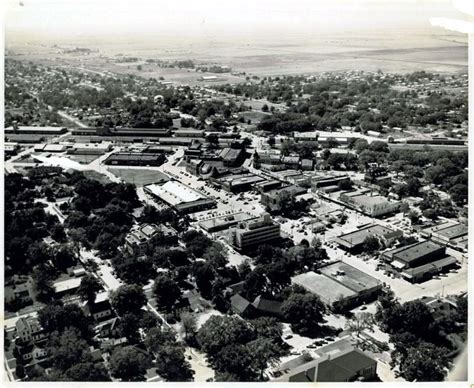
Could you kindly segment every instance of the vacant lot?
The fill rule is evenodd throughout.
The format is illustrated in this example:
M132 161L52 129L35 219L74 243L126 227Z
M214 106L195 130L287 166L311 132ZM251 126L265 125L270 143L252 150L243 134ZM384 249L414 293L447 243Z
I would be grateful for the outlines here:
M160 171L148 169L138 169L116 168L109 168L109 171L126 182L135 184L137 186L141 186L153 183L167 177L162 173Z

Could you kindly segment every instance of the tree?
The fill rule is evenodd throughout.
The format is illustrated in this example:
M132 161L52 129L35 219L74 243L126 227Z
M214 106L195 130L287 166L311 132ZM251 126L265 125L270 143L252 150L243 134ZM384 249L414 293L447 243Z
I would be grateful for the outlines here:
M395 294L390 290L379 297L377 304L376 312L374 318L381 326L384 331L392 332L393 328L400 324L398 317L398 313L400 306L400 304L395 297Z
M316 249L320 249L322 246L322 242L320 238L316 236L312 239L311 243L311 247Z
M353 185L352 186L352 181L348 180L341 180L340 182L339 180L338 186L339 190L345 191L350 190L352 189Z
M47 333L51 333L55 331L62 333L65 329L73 327L79 330L82 338L87 338L89 334L89 320L84 314L81 308L75 304L69 304L65 305L60 301L56 301L47 305L38 311L38 318L41 325Z
M357 139L354 144L353 149L359 154L363 151L367 149L368 149L368 144L367 140L363 139Z
M214 147L217 147L219 143L219 136L216 134L214 134L210 133L212 134L207 135L206 139L209 144Z
M202 264L196 264L194 271L196 279L196 284L199 291L204 298L209 299L211 298L212 284L213 280L215 279L215 275L213 267L207 263Z
M381 249L381 244L379 240L376 236L371 235L366 237L363 243L363 248L364 252L369 253L373 253Z
M415 342L407 349L406 354L402 357L399 366L400 374L406 381L443 381L446 375L446 368L448 367L449 363L447 355L449 353L448 349L430 343L424 342L419 343Z
M148 357L133 347L125 347L121 348L117 348L112 354L109 360L109 365L110 371L113 377L129 382L134 381L145 381L145 374L147 369L150 365L150 361Z
M326 308L319 298L315 295L307 293L303 294L293 293L282 305L282 310L283 316L287 322L291 323L293 330L303 335L314 334L319 328L319 324L324 322L323 316L326 311Z
M81 282L79 287L77 293L83 301L85 301L91 304L95 302L97 292L101 290L101 286L98 280L94 276L87 274L81 278Z
M262 267L257 267L247 275L245 279L243 287L245 291L247 299L252 300L265 291L267 286L267 279L265 275L264 271Z
M373 318L372 314L368 313L360 312L362 313L357 313L353 315L351 319L346 322L346 329L352 332L356 333L357 336L359 336L361 332L367 329L371 329L373 324Z
M190 364L185 360L184 349L180 346L167 344L158 351L156 355L156 367L157 373L168 381L193 381L194 372L191 368Z
M51 300L54 293L54 291L51 278L52 278L50 269L45 265L39 265L33 269L32 277L34 284L34 290L36 299L42 302L47 302Z
M387 143L382 141L372 141L374 142L370 143L368 147L370 151L387 153L389 152L389 148Z
M213 315L202 325L197 334L197 338L202 348L208 355L211 359L221 350L228 345L244 344L254 339L255 339L255 333L250 325L239 317L233 316L221 316Z
M409 212L407 216L410 221L412 225L416 225L420 223L420 216L417 211L412 210L412 211Z
M427 209L423 211L423 216L431 220L435 220L438 219L439 213L440 212L436 209Z
M421 184L420 180L415 177L411 177L406 180L406 182L407 194L411 196L415 196L419 195L419 189L421 188Z
M207 248L202 258L207 262L215 269L224 268L228 262L227 253L223 245L219 243L214 243L209 247Z
M80 332L76 329L67 329L61 334L56 333L51 338L48 351L51 355L51 361L53 366L60 371L64 372L75 365L84 362L91 362L92 358L90 354L89 347L86 341L80 337Z
M468 186L464 184L456 184L449 189L449 194L451 195L451 199L458 205L462 206L463 205L467 202L468 198Z
M107 370L102 363L98 364L99 363L87 362L83 362L75 365L70 368L66 371L65 376L67 380L78 381L88 381L92 382L99 381L111 381L110 377Z
M270 339L276 343L282 343L281 339L283 332L283 325L279 320L274 317L263 316L252 320L250 322L254 329L256 334L260 338L266 338Z
M405 302L400 308L398 312L400 321L401 328L405 331L407 331L413 334L419 338L424 338L433 341L435 338L435 334L432 329L434 321L432 314L426 304L419 300Z
M145 333L146 332L151 329L158 326L159 323L157 318L154 313L147 311L146 310L143 314L139 324L140 327L144 329Z
M253 367L258 371L260 376L260 380L263 380L263 375L266 368L270 365L275 366L279 359L283 354L283 353L280 347L276 342L271 339L263 337L260 337L255 340L250 342L246 345L249 351L253 358Z
M248 274L252 271L250 263L251 262L247 259L246 259L240 263L237 267L237 270L241 279L245 279Z
M56 249L52 258L53 263L56 268L62 271L64 271L71 266L75 265L76 261L76 256L71 246L69 245L62 245Z
M265 289L262 291L275 293L279 291L291 283L291 276L294 271L294 265L290 261L283 257L280 257L275 261L262 267L268 281L265 284Z
M185 337L186 341L191 335L191 337L195 336L195 335L197 331L197 319L195 315L190 313L183 313L181 316L181 322L185 333Z
M176 333L171 329L167 327L154 327L149 330L145 338L144 343L147 349L151 352L155 354L159 351L159 349L167 344L174 344L176 341Z
M138 342L139 338L139 318L135 315L130 313L126 313L121 317L120 324L120 334L128 339L129 342L132 343Z
M249 348L247 346L240 344L235 344L231 345L228 345L224 347L217 353L213 359L213 364L217 371L229 373L230 375L234 376L235 381L255 381L256 377L253 369L254 363L254 359L250 352Z
M146 304L147 300L142 288L137 285L122 285L110 293L110 301L112 306L117 312L121 316L127 313L141 314L141 308Z
M181 297L182 293L180 288L176 281L172 279L167 275L162 273L158 275L154 282L153 288L153 292L156 301L157 307L166 311L170 311L175 304Z

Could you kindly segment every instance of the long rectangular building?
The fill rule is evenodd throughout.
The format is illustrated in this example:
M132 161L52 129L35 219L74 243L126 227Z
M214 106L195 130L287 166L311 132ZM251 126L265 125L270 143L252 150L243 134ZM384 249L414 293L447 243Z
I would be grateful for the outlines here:
M209 198L178 181L169 181L162 185L153 184L145 186L144 190L166 204L173 209L181 213L193 213L215 207L216 203L214 200Z
M394 269L400 272L402 277L411 282L418 282L426 280L439 273L455 266L458 264L457 259L446 254L446 247L435 243L431 241L423 241L413 244L395 249L384 253L382 257L385 261L389 262Z
M413 244L395 249L384 253L382 257L386 260L391 262L391 265L396 268L401 269L411 268L425 264L442 258L446 256L446 248L430 241L422 241Z
M159 166L163 164L167 159L161 154L151 153L135 152L118 152L110 155L104 162L105 164L110 165L121 165L144 166Z
M319 273L311 271L292 277L292 283L299 285L308 291L316 295L325 303L330 306L333 306L335 302L343 301L352 306L375 299L382 287L381 282L373 277L342 261L338 261L319 269Z
M380 195L370 195L362 194L355 192L349 193L344 193L340 195L339 199L347 204L352 205L358 210L372 217L378 217L397 212L399 210L401 203L396 201L390 201L386 198Z
M401 237L403 234L403 232L397 230L393 230L387 227L377 224L371 224L355 231L341 235L335 238L335 242L343 249L352 252L360 251L362 248L366 238L370 236L375 236L382 239L386 240L388 244L392 243L395 239Z
M31 134L54 135L58 135L63 134L67 132L67 128L65 127L38 126L25 126L15 127L11 126L4 129L5 134L25 134L31 135Z

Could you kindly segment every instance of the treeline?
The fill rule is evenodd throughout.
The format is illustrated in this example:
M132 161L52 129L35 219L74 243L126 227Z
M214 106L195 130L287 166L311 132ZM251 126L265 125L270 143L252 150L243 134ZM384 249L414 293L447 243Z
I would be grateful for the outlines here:
M406 82L411 83L414 76L418 81L426 82L439 76L433 74L431 78L410 75L404 76L391 76L366 74L360 77L365 79L348 79L340 75L332 75L315 81L307 80L303 77L287 77L265 78L258 83L216 86L217 90L249 98L265 98L274 103L285 103L289 106L288 113L302 114L301 119L305 118L314 125L293 130L311 130L315 129L330 130L344 126L350 126L365 132L370 130L385 131L382 126L406 128L411 125L424 127L442 122L459 124L467 120L467 93L458 95L439 88L434 91L421 92L410 90L401 91L394 89L395 84ZM273 125L270 130L275 133L288 133L283 126ZM291 119L276 115L276 117L269 117L265 121L276 120L277 124ZM259 128L264 130L264 124ZM302 98L304 94L309 97Z
M457 297L455 301L456 306L432 312L421 300L410 301L402 304L395 298L394 293L390 292L379 299L375 318L383 330L390 334L390 340L395 346L392 356L391 367L397 367L397 373L408 381L443 381L454 357L461 351L461 344L467 340L467 297Z

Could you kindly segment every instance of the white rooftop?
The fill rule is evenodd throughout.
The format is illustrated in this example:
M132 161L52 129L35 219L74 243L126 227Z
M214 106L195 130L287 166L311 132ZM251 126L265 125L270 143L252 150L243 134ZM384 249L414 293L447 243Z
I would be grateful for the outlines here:
M64 292L65 291L79 287L79 286L81 282L81 278L72 278L70 279L61 281L54 283L54 288L56 293Z
M205 198L204 196L194 190L183 184L179 182L175 181L169 181L164 184L160 186L158 185L150 185L146 187L155 195L159 196L163 200L173 206L183 203L187 203L197 201Z

